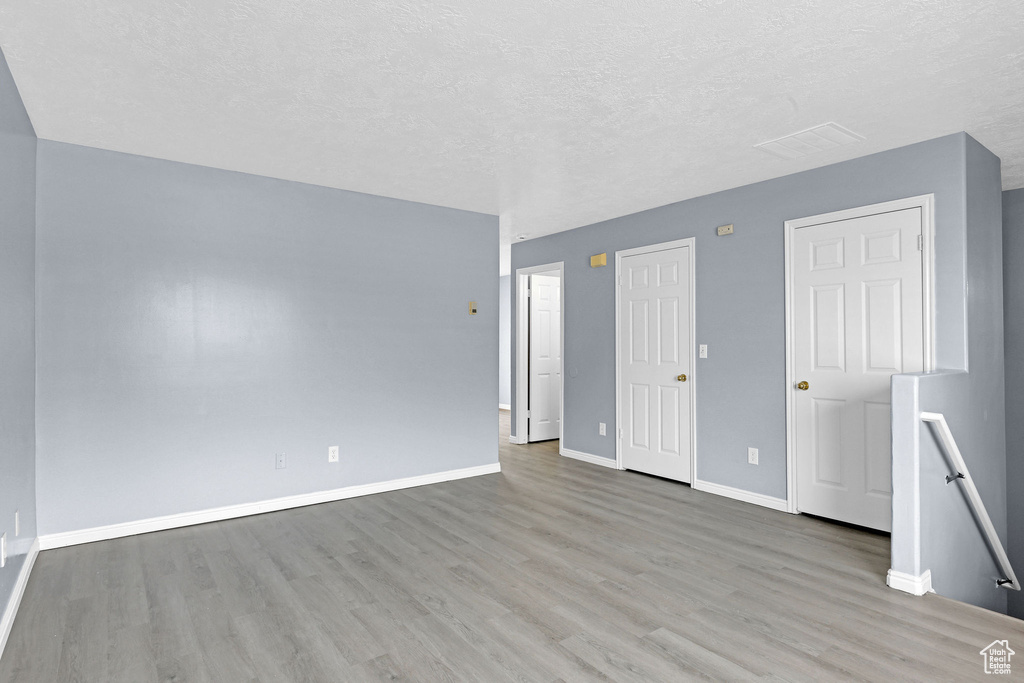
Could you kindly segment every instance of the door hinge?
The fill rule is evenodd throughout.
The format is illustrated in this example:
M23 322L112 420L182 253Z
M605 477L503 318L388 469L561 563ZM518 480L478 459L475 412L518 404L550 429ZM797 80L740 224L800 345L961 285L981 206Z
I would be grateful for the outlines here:
M624 429L620 428L617 430L618 434L618 438L620 438L620 440L623 436L623 430Z
M531 417L531 412L532 411L528 410L526 412L526 417L529 418Z
M917 237L917 247L918 251L923 251L923 234L919 234Z

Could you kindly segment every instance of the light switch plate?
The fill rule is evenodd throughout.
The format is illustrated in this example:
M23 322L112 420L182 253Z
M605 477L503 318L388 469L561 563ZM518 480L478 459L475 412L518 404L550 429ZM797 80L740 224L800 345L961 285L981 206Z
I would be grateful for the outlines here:
M473 301L469 301L469 314L472 315L476 315L477 313L477 302Z
M599 426L599 435L602 436L606 436L606 423L600 421Z
M717 232L718 236L721 236L733 234L734 230L734 226L731 224L725 225L717 227Z
M699 347L699 357L705 360L708 356L708 346L702 343Z

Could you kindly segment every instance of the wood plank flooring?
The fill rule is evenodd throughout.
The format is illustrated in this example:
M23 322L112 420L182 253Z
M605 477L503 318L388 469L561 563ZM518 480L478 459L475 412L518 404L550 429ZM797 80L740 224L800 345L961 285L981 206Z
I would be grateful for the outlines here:
M556 443L509 446L507 412L503 416L500 474L41 553L0 665L0 682L119 681L447 681L906 680L984 680L980 649L997 638L1024 648L1024 622L932 595L917 599L885 587L889 538L803 517L774 512L658 479L594 466L557 456Z

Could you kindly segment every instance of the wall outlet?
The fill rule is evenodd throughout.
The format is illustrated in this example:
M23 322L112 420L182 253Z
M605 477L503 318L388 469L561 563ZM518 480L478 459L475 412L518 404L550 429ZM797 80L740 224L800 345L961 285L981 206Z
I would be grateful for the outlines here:
M606 436L606 423L600 421L599 426L599 435L602 436Z
M699 345L699 358L706 359L708 356L708 346L703 344Z
M16 510L14 516L14 530L15 537L20 536L20 512Z
M328 462L333 463L338 462L339 458L339 446L330 446L328 456Z
M276 469L285 469L287 464L286 455L285 453L277 453L275 463Z
M721 236L733 234L734 230L733 223L728 225L718 226L717 229L717 235Z
M0 568L2 568L6 565L7 559L7 535L5 531L0 537Z
M758 465L759 452L757 448L749 447L747 457L748 464L754 465Z

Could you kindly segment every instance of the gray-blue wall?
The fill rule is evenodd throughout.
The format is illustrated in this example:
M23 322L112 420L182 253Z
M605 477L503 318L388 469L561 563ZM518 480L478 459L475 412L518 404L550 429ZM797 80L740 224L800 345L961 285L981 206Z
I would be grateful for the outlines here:
M688 237L696 237L696 343L709 345L709 358L696 361L698 478L778 498L786 498L786 480L784 226L786 220L934 192L936 212L936 345L939 367L966 368L966 322L964 241L967 134L958 134L646 211L570 231L512 244L512 269L565 260L565 447L614 459L614 428L604 437L598 436L598 421L615 425L614 288L613 254L618 250ZM607 251L610 266L590 269L589 256ZM746 447L760 448L760 466L746 464ZM715 226L734 223L735 235L716 237ZM513 319L512 358L515 353L515 323Z
M971 138L965 140L966 247L969 372L920 377L919 410L944 414L1004 546L1007 542L1007 475L1004 383L1003 272L1003 238L1000 160ZM946 485L945 476L954 472L929 426L920 423L921 567L931 571L933 587L938 594L1005 613L1008 591L997 586L999 572L958 483Z
M1009 522L1009 557L1019 575L1024 577L1024 189L1003 192L1003 254L1006 379L1007 511ZM1024 592L1012 591L1009 596L1009 613L1019 618L1024 618Z
M497 217L45 141L38 142L38 233L37 383L39 532L43 535L498 462L493 400L497 392L498 324ZM341 463L328 464L328 446L341 446ZM277 452L287 453L287 469L275 470ZM468 301L478 301L479 315L468 315Z
M504 276L500 278L499 291L499 383L498 404L508 405L511 403L511 295L510 288L511 276Z
M0 615L7 605L27 551L36 535L35 498L35 457L34 254L36 137L4 57L0 53L0 307L3 311L3 322L0 326L0 481L0 533L6 532L10 547L10 561L0 572ZM16 510L21 514L21 535L15 538L14 515Z

